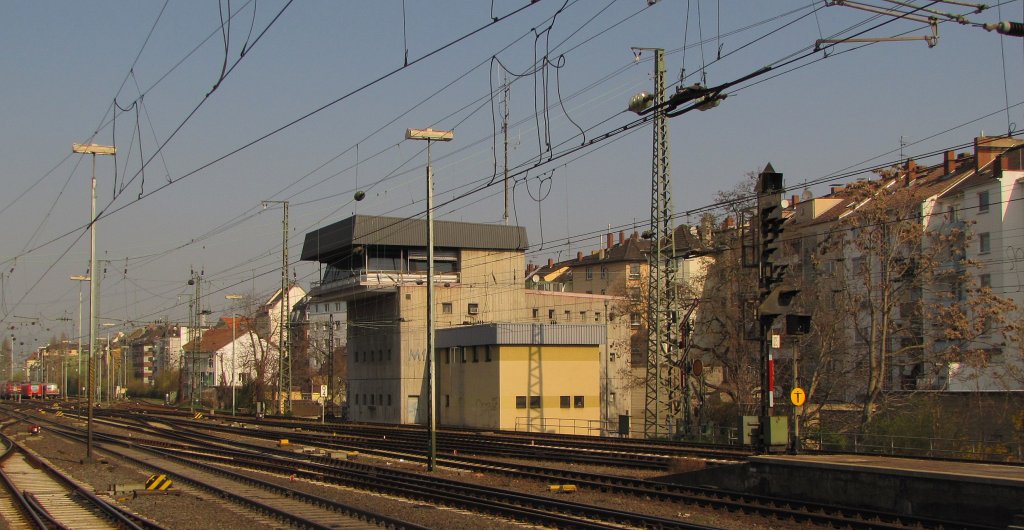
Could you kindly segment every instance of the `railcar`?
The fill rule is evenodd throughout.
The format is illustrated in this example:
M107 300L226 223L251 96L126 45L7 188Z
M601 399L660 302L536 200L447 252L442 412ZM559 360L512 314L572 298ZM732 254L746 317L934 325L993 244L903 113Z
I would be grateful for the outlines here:
M21 386L21 395L23 399L41 399L43 396L43 385L39 383L23 383Z
M2 397L5 399L13 399L17 397L20 393L21 389L20 384L16 382L12 382L8 381L3 383L2 392Z
M43 397L49 399L54 399L60 397L60 390L58 385L54 383L45 384L43 392Z

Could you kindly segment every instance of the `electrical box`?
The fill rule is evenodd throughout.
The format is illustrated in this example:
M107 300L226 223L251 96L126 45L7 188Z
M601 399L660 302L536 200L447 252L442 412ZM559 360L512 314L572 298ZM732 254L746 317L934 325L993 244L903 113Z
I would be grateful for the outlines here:
M769 445L773 448L786 448L789 443L789 438L788 417L784 416L772 416L770 419L770 440ZM760 426L759 416L742 416L741 421L740 430L742 438L741 440L744 445L757 445Z

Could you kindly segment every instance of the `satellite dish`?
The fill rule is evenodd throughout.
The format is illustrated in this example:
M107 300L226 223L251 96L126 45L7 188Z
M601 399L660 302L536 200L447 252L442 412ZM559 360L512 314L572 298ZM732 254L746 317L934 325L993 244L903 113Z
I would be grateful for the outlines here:
M540 282L540 278L539 275L533 275L532 280L534 283L538 283Z

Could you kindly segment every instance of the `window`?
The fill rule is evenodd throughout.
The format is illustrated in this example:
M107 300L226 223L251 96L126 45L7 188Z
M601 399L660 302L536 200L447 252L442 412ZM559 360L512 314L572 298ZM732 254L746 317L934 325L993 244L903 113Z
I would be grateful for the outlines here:
M635 263L629 265L629 279L640 279L640 264Z
M355 394L354 396L355 400L355 405L359 405L359 394Z
M519 409L525 409L526 407L527 402L526 400L526 396L516 396L516 408Z
M555 316L555 310L553 309L549 309L548 312L548 317L550 320L554 320Z
M445 350L444 361L445 364L450 364L451 358L451 349L449 348Z
M387 396L387 405L390 406L392 405L392 396L393 395L389 394Z
M565 310L564 313L564 318L565 322L570 322L571 320L571 310Z
M596 311L595 311L594 315L595 319L595 322L600 322L601 320L601 313Z
M584 396L574 396L574 408L584 408Z
M460 359L461 363L466 363L467 359L466 354L466 349L465 347L461 347L460 349L459 347Z
M529 401L530 408L540 408L541 406L541 397L539 396L530 396Z
M567 396L560 396L560 408L570 408L571 399L570 396L566 395Z
M479 304L477 303L469 303L467 307L467 313L471 315L475 315L479 313Z
M989 209L989 191L983 191L978 193L978 213L986 213Z
M979 252L982 254L988 254L991 250L991 237L989 233L980 233L979 236Z
M487 345L489 346L485 346L485 362L492 362L492 345Z
M582 322L586 320L586 311L580 311L580 321Z
M631 327L639 327L641 323L641 318L639 312L632 312L630 315L630 323Z
M947 210L946 217L949 222L954 223L959 221L958 213L958 209L953 205L948 205Z
M450 396L451 395L447 394L445 396L445 407L449 407L450 405Z
M444 302L446 303L442 303L442 313L445 314L452 314L453 312L453 304L449 302Z
M533 308L532 311L532 316L534 319L538 319L539 317L539 309L537 308Z
M341 303L339 302L340 303L335 303L335 311L341 311Z
M603 279L607 279L608 275L607 267L603 265L600 269L600 278Z
M587 267L586 270L586 279L588 280L592 280L593 278L593 268L591 267Z
M472 349L472 362L476 363L479 362L479 352L480 346L473 346Z
M991 288L991 274L986 274L979 275L979 282L981 288Z

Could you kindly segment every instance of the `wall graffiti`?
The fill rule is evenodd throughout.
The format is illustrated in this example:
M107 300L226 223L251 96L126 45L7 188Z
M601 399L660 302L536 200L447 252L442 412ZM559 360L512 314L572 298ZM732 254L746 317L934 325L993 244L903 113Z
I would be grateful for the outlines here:
M1013 273L1016 278L1016 292L1020 292L1021 288L1024 283L1024 249L1010 245L1005 248L1005 255L1006 259L1009 264L1009 271Z

